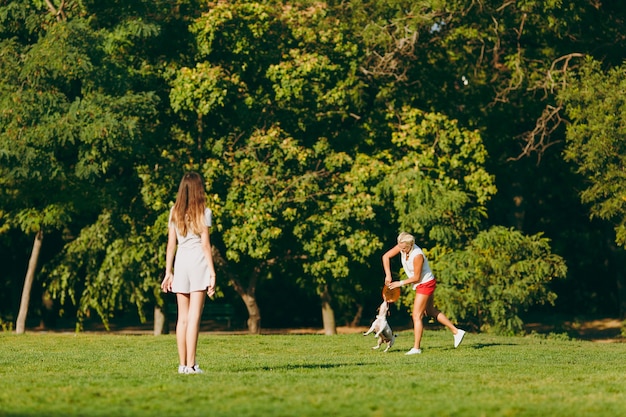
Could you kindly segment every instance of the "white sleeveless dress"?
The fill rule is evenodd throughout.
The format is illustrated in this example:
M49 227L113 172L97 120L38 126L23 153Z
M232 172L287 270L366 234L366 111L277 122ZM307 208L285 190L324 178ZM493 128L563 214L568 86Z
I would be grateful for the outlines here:
M179 231L176 228L177 240L177 248L174 263L174 276L172 284L172 292L188 294L192 292L201 291L206 291L209 285L209 275L208 264L203 252L202 247L201 236L190 232L185 236L180 235ZM212 224L212 213L209 208L205 208L204 217L205 225L210 228ZM172 211L170 211L169 227L176 227L171 221Z

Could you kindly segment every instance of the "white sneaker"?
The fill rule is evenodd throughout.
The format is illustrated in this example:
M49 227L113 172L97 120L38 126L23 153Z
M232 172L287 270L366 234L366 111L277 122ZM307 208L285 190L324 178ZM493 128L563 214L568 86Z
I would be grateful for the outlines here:
M184 374L186 370L186 366L184 365L179 365L178 369L178 373L180 374Z
M420 354L422 353L421 349L416 348L412 347L407 353L406 351L406 355L411 355Z
M200 374L204 372L204 371L200 369L198 365L197 364L191 367L186 367L185 370L185 374Z
M457 348L461 343L463 339L466 332L464 330L458 329L457 334L454 335L454 348Z

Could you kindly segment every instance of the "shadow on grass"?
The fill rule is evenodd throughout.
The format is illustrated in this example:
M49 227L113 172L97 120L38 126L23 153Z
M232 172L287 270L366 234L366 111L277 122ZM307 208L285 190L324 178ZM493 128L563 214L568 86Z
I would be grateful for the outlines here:
M274 366L267 365L263 366L253 367L239 368L235 370L239 372L258 371L272 371L283 370L287 371L296 370L304 370L327 369L339 368L356 367L371 365L371 363L305 363L301 364L290 364Z
M516 346L516 344L514 343L475 343L464 347L467 348L471 348L477 350L486 348L490 347L503 346Z

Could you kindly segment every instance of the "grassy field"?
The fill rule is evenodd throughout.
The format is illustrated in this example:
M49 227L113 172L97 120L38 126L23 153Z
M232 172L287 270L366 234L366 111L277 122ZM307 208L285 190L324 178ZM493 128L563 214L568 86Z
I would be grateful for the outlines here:
M412 344L412 332L400 332L395 346L387 353L370 350L376 339L358 334L324 335L227 335L201 334L198 350L199 362L206 372L200 375L178 375L175 336L32 333L21 335L0 332L0 416L48 416L52 417L99 416L403 416L626 416L626 343L600 343L532 337L516 338L469 334L458 349L453 349L451 333L441 330L430 330L425 333L422 355L404 356Z

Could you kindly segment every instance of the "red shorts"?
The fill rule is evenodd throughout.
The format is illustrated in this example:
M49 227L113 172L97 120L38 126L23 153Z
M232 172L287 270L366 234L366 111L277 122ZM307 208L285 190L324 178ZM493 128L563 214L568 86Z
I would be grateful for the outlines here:
M431 295L434 293L436 286L436 281L437 280L433 279L425 283L417 285L417 286L415 290L417 294Z

